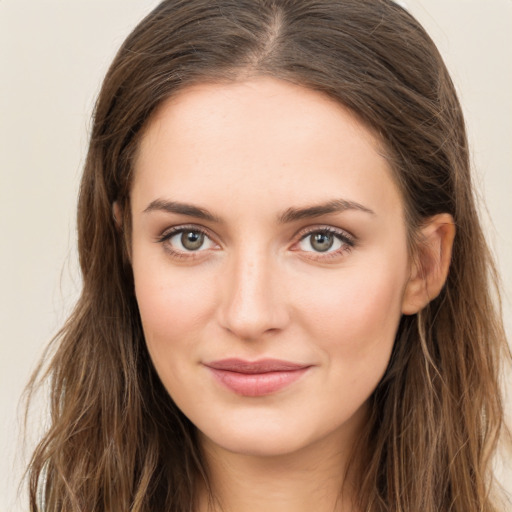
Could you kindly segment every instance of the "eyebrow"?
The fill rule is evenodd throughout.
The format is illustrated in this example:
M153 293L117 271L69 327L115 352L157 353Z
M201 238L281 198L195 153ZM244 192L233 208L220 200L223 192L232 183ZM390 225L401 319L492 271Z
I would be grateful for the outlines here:
M214 215L207 210L190 204L160 199L153 200L143 212L147 213L155 211L164 211L164 212L180 214L200 219L218 223L222 222L220 218Z
M357 210L371 215L375 215L374 211L356 202L342 199L335 199L322 204L314 205L302 208L289 208L282 214L278 217L279 223L288 223L307 218L312 218L333 213L340 213L349 210Z
M313 218L333 213L340 213L349 210L355 210L370 214L375 215L374 211L356 202L342 199L336 199L321 204L298 208L291 207L285 210L282 214L278 215L278 223L289 223L307 218ZM159 211L184 215L217 223L223 223L222 219L205 209L191 204L161 199L156 199L149 204L144 213Z

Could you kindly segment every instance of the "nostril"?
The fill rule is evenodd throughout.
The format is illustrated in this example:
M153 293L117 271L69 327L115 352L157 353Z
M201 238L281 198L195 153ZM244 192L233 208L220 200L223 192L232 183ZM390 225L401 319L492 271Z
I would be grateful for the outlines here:
M226 297L220 312L220 320L222 327L237 337L244 340L254 340L266 335L277 333L285 327L288 321L288 317L286 304L279 292L272 290L270 285L256 289L252 287L238 287L231 296Z

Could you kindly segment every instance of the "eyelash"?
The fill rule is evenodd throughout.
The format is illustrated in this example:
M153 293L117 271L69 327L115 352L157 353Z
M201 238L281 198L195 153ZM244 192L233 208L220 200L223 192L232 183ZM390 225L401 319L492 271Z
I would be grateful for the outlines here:
M165 245L165 250L170 253L171 256L177 259L183 259L190 260L201 256L202 251L183 251L174 249L169 244L164 244L173 237L178 234L186 232L194 232L199 233L204 236L213 241L214 240L210 233L202 227L194 225L180 225L172 228L163 233L160 237L157 238L157 242Z
M331 226L315 226L306 228L298 232L294 237L298 237L298 241L294 242L293 247L298 246L302 241L315 234L324 234L333 235L343 244L340 248L334 251L327 251L323 253L319 251L301 251L308 254L303 257L311 259L325 261L334 258L340 257L343 253L349 252L356 246L356 240L354 236L343 230L335 228ZM187 231L199 233L216 243L208 230L196 225L180 225L169 229L156 239L158 243L164 244L176 235ZM176 250L166 243L165 249L173 257L177 259L185 259L190 260L201 256L207 250L189 251ZM301 249L290 249L292 250L299 251Z
M334 258L338 258L343 254L351 251L356 246L356 240L354 236L343 230L329 226L315 226L306 228L298 233L299 240L293 245L296 246L301 242L311 236L317 234L324 234L333 235L341 242L342 246L338 249L334 251L323 252L315 251L302 251L307 253L307 258L322 261L326 261Z

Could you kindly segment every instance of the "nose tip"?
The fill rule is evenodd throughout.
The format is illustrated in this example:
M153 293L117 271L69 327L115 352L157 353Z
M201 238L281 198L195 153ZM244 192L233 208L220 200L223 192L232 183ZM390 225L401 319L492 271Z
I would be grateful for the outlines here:
M240 263L230 274L231 276L226 283L223 304L221 308L221 323L223 328L243 340L256 340L266 335L277 332L285 328L289 320L286 299L280 280L276 277L279 273L275 266L264 261Z

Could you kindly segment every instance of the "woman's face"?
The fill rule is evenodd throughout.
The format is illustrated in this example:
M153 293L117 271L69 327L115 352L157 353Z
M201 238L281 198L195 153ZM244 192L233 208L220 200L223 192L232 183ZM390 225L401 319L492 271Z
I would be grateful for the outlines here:
M365 418L365 404L387 367L403 306L405 291L410 272L402 201L376 137L341 106L317 92L267 77L239 83L202 85L184 90L162 106L146 130L137 157L131 198L133 222L132 257L136 294L149 353L161 380L179 408L196 425L205 440L222 449L245 454L272 455L291 453L324 440L351 445Z

